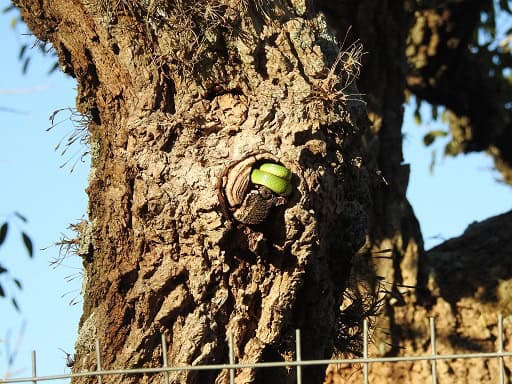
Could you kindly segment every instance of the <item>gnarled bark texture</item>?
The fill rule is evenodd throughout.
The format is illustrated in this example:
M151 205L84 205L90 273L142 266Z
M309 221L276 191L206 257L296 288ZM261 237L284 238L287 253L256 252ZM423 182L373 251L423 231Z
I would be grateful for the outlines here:
M507 182L510 168L510 112L501 107L511 92L499 76L486 84L485 55L472 56L468 49L469 35L478 26L478 13L489 7L489 0L428 2L379 0L326 1L285 0L168 0L135 1L121 0L17 0L24 18L37 37L54 44L63 70L78 79L77 107L89 119L92 166L89 189L89 224L80 236L85 273L84 308L77 345L75 370L95 369L94 338L101 339L104 369L161 365L160 333L169 340L169 365L227 362L227 334L234 335L236 362L290 360L294 355L293 329L303 329L303 359L330 357L333 352L359 352L361 320L382 304L384 312L377 320L374 352L383 355L398 355L404 346L423 354L425 317L436 313L448 318L439 308L457 309L459 301L436 296L446 284L438 279L442 257L426 256L419 226L405 195L410 171L402 157L402 107L407 92L452 110L465 125L453 123L453 153L485 149L492 153ZM249 153L274 158L293 171L293 192L283 206L275 207L262 225L242 225L224 214L218 179ZM294 383L291 370L236 371L236 383ZM227 372L172 373L171 383L226 383ZM420 375L393 366L373 371L374 379L420 379ZM306 383L322 382L323 368L304 368ZM160 377L111 377L110 382L152 382ZM331 368L326 381L346 380L347 373ZM354 82L361 60L363 67L357 89ZM489 95L480 106L476 89ZM355 39L360 39L367 54L362 56ZM446 91L459 86L459 93ZM413 369L426 373L429 367Z
M395 320L395 306L404 303L405 286L416 286L418 269L424 254L423 242L420 229L411 207L406 198L406 191L409 178L409 165L403 163L401 131L405 98L407 66L405 52L408 31L413 21L410 4L406 2L365 0L356 2L322 2L331 25L338 25L342 19L337 38L342 39L350 26L352 35L361 39L366 52L358 88L364 93L372 126L365 138L363 146L370 168L379 170L378 177L373 179L372 188L373 203L369 223L369 239L360 257L356 259L355 280L367 282L362 286L377 296L383 296L383 316L378 317L374 337L376 348L381 354L398 353L399 339L394 332Z
M37 37L54 44L63 69L78 81L77 107L89 118L92 167L89 183L89 224L82 235L81 253L84 258L84 308L76 349L75 371L95 369L94 339L100 338L104 369L161 365L160 333L169 339L169 365L228 362L227 334L233 334L236 362L292 359L294 328L302 328L304 359L331 357L341 306L353 256L364 242L374 174L368 173L360 141L367 124L366 110L353 81L359 67L357 46L342 56L323 16L305 2L227 1L51 1L18 1L24 18ZM293 171L293 192L284 207L278 208L259 226L246 226L223 216L218 195L218 179L232 162L252 153L270 154ZM282 383L295 381L288 370L245 370L236 372L236 383ZM227 381L227 372L173 372L171 383L221 383ZM105 377L108 382L157 382L161 377ZM322 382L322 367L304 369L306 383ZM76 379L76 383L96 380Z

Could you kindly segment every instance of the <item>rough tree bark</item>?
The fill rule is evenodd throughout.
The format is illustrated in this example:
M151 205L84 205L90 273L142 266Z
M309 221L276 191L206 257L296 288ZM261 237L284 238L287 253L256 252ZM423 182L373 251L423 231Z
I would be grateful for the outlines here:
M379 178L374 178L372 185L372 207L369 218L368 241L355 262L354 277L359 283L363 282L361 296L366 291L382 298L383 314L377 320L373 337L376 349L380 354L397 354L401 340L395 331L395 307L404 304L404 294L412 293L404 287L416 287L418 270L423 262L424 248L420 228L406 196L406 191L409 179L409 165L403 163L402 140L403 105L405 101L406 79L408 68L406 64L406 44L409 30L414 20L413 3L382 0L364 0L351 2L321 2L331 26L338 27L338 38L343 40L345 31L351 27L354 38L360 38L366 51L358 87L364 93L372 128L366 133L363 145L367 161L371 168L379 171Z
M358 352L360 321L374 311L382 286L387 292L374 337L376 354L398 355L404 345L422 354L423 334L413 326L430 314L442 314L435 305L437 288L431 282L433 257L426 257L418 223L405 195L410 172L402 157L402 108L407 91L454 110L460 119L472 112L456 151L491 150L506 181L510 170L508 116L492 107L506 99L511 90L491 81L485 89L495 96L478 111L471 107L478 100L472 82L458 81L461 68L478 80L488 67L477 67L464 49L469 30L477 24L476 14L490 4L488 0L462 2L367 0L335 1L203 0L197 1L129 0L17 0L24 18L38 38L53 43L63 70L78 79L77 108L89 118L92 165L89 189L89 222L80 235L85 274L84 309L77 345L75 370L94 369L93 339L102 340L105 369L160 365L160 332L170 341L169 364L199 364L227 362L226 334L234 334L236 361L290 360L293 356L293 329L302 328L304 358L325 358L336 352ZM281 162L293 171L293 194L260 225L243 225L224 213L218 178L231 175L234 163L253 153ZM294 381L287 370L237 371L237 383L281 383ZM194 383L225 382L227 371L173 374L173 382ZM390 367L373 371L374 379L420 379ZM306 383L321 382L322 369L306 368ZM356 38L364 44L363 69L356 88L354 79L359 73L361 54ZM327 382L341 381L345 373L331 368ZM466 86L458 97L448 97L444 90L457 86ZM114 382L150 382L153 378L110 378ZM493 117L496 129L485 131L488 115Z
M89 182L89 222L82 232L80 253L84 259L84 307L76 349L75 371L95 368L94 338L101 340L104 369L160 365L160 333L169 339L169 365L227 362L227 334L234 335L236 362L292 359L294 328L302 328L304 359L329 357L334 350L342 300L354 254L364 242L371 201L371 186L379 176L368 170L360 139L368 125L365 106L353 81L359 70L359 46L351 45L342 55L322 15L307 2L296 1L113 1L16 1L26 22L38 38L53 43L63 70L78 79L77 108L89 118L92 167ZM243 225L222 214L218 180L234 162L254 153L279 161L293 171L293 192L283 207L275 207L262 225ZM236 372L236 383L282 383L295 381L289 370L246 370ZM193 383L226 382L228 372L183 372L172 374L171 382ZM309 368L304 371L306 383L322 382L322 368ZM160 378L112 377L107 382L153 382ZM96 380L76 379L76 383Z

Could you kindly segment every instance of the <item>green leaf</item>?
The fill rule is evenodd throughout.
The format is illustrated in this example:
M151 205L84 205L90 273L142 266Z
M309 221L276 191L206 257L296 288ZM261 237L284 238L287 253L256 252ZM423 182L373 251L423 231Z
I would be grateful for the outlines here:
M12 305L13 305L18 312L20 312L20 309L18 304L15 298L11 298Z
M510 8L509 1L507 0L499 0L499 4L501 9L509 13L510 14L512 14L512 9Z
M13 17L10 22L9 25L11 29L15 29L16 26L19 20L19 18L17 17Z
M52 66L48 72L48 74L51 74L59 68L59 63L57 62L55 62Z
M5 297L5 292L2 286L0 284L0 297Z
M30 57L27 57L24 61L22 68L22 74L25 75L27 73L28 67L30 63Z
M2 13L7 13L12 10L16 8L13 4L7 6L2 9Z
M14 212L14 215L19 218L19 219L25 223L28 221L27 218L18 212Z
M22 60L23 59L25 54L28 47L28 45L27 44L23 44L20 49L18 56L18 60Z
M31 240L29 236L24 232L22 232L22 239L25 246L30 257L32 258L33 256L33 245Z
M0 274L7 272L8 270L1 265L0 266Z
M4 242L8 231L8 224L6 221L5 224L4 222L0 228L0 245Z
M431 156L431 160L429 164L429 171L430 175L432 175L434 174L434 170L436 162L436 151L434 150L432 150Z
M22 285L21 281L15 278L13 280L14 283L18 288L19 289L21 290L22 289Z
M415 122L417 125L421 125L422 121L420 112L418 111L420 110L415 110L414 114L414 118Z
M434 141L437 137L445 137L449 134L448 133L442 130L435 130L428 132L423 138L424 146L430 146Z

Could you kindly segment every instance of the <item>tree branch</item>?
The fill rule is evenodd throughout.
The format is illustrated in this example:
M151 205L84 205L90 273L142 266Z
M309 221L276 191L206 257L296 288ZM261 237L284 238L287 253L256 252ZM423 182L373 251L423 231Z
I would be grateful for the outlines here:
M510 240L510 229L512 225L512 211L490 218L484 221L471 224L461 236L449 240L427 252L427 266L425 272L434 278L435 284L439 289L439 296L443 298L453 306L463 297L474 298L482 302L499 302L497 289L502 280L510 280L512 276L512 244Z
M464 2L452 2L440 7L435 3L433 8L421 10L409 34L407 52L410 67L407 79L408 89L420 99L435 105L443 105L450 111L449 118L452 140L446 148L446 153L452 155L469 152L487 150L494 158L498 169L503 175L505 182L512 184L512 114L508 105L512 97L512 84L504 77L503 69L510 66L510 58L501 47L493 49L486 45L478 45L478 33L481 26L480 15L484 12L489 12L489 17L494 17L491 11L492 4L486 0L476 0Z

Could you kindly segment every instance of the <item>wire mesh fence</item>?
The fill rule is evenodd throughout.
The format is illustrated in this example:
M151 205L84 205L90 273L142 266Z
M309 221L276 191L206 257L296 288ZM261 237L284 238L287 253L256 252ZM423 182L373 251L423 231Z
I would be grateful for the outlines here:
M276 367L295 368L296 380L297 384L302 384L302 368L307 366L337 364L343 364L352 365L359 364L363 367L362 383L369 384L369 365L377 363L389 363L427 361L431 364L431 383L438 384L437 361L442 360L477 359L498 359L498 384L505 384L506 376L504 358L512 357L512 351L504 351L504 341L503 318L501 314L497 318L498 330L496 352L487 352L452 354L437 354L436 339L436 330L434 317L429 319L430 333L430 354L423 355L388 357L369 357L368 348L369 344L368 323L365 319L363 326L363 357L359 358L311 360L301 360L301 331L296 329L295 350L295 359L290 361L248 363L235 363L233 343L233 337L229 334L228 341L229 351L228 364L193 365L181 366L169 366L167 358L168 347L165 338L162 334L162 363L160 367L103 370L102 366L100 342L95 339L96 371L90 371L64 374L37 376L36 351L32 352L31 358L32 366L32 375L27 377L0 379L0 384L30 382L35 384L39 382L68 379L83 377L96 377L97 383L102 384L103 376L120 375L136 375L163 374L164 384L170 384L169 372L181 371L229 370L229 376L230 384L235 384L235 370L247 368L254 369L262 369Z

